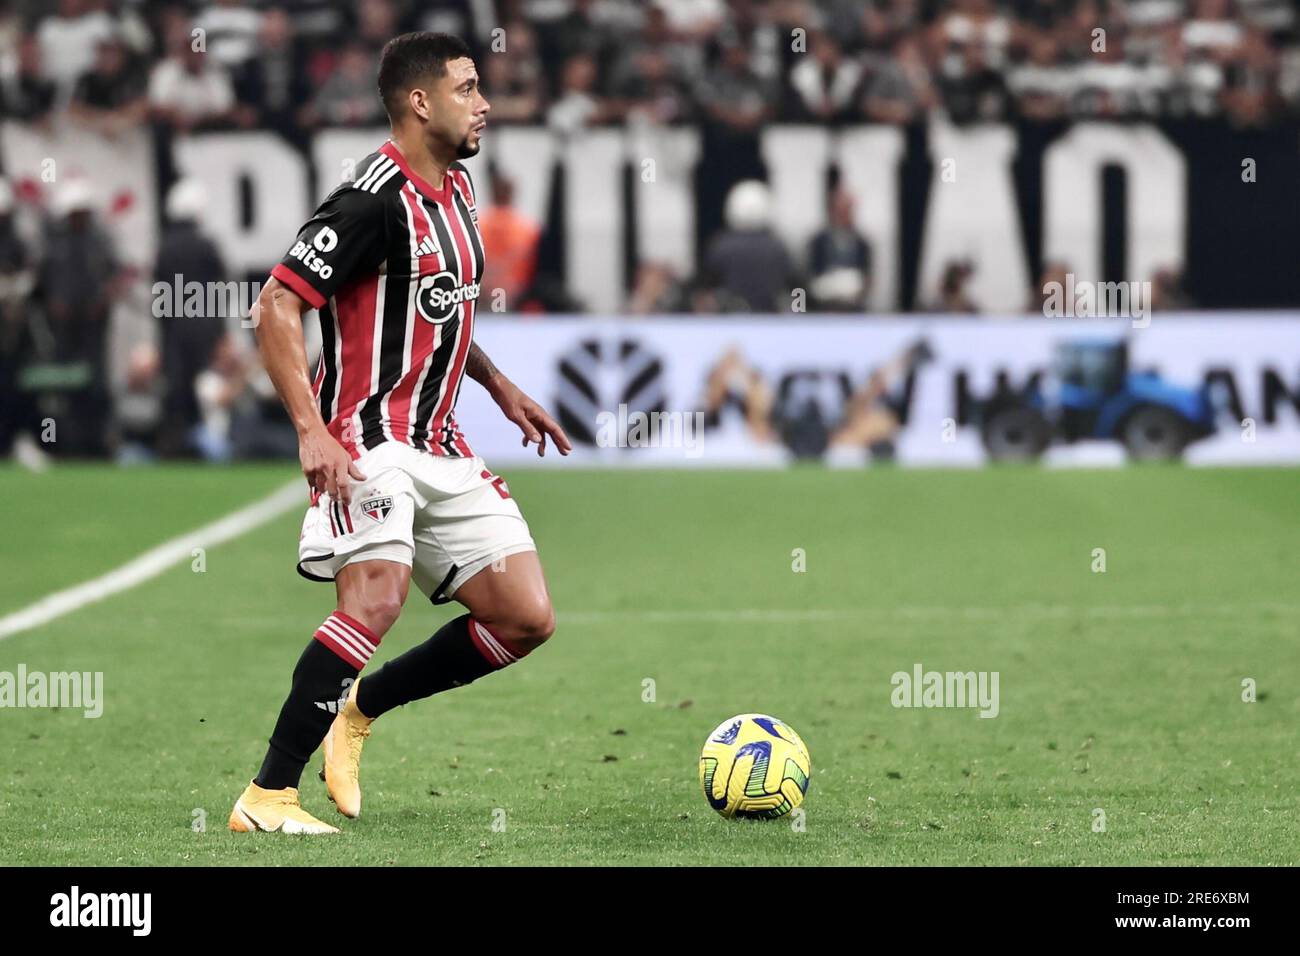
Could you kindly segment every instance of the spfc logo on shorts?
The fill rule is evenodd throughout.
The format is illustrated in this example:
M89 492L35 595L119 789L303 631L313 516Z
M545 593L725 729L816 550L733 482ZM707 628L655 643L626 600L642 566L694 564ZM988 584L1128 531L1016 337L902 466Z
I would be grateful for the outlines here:
M382 522L393 509L393 500L391 496L368 498L359 505L362 514L378 522Z

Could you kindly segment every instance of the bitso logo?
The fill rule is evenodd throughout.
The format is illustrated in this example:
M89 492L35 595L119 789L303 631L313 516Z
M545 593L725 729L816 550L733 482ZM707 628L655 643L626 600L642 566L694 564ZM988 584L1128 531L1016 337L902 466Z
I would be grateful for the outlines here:
M443 324L456 315L457 307L466 302L476 300L479 296L480 287L478 282L461 285L452 273L445 271L422 277L419 282L416 298L416 304L419 314L427 321L433 324Z
M313 272L319 274L322 279L327 279L332 275L333 267L326 263L322 256L337 247L339 239L338 235L332 228L325 226L318 231L310 245L301 240L295 243L289 253L290 257L299 260Z

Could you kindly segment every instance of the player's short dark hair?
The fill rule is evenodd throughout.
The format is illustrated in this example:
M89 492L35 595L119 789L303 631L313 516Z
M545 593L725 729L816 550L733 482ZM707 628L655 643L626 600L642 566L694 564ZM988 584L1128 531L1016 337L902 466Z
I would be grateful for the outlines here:
M395 119L405 95L422 80L431 77L436 79L445 75L447 61L472 57L470 47L460 38L450 34L422 31L403 34L389 40L381 52L378 77L379 93L390 119Z

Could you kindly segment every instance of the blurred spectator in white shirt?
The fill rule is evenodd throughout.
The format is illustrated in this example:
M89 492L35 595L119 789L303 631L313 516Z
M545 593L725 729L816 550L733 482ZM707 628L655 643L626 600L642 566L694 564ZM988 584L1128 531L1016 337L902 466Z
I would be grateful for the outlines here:
M562 135L571 135L587 126L603 122L614 117L614 112L610 104L595 92L598 73L597 61L589 54L576 54L565 62L562 72L560 93L547 112L547 124L556 132Z
M179 131L187 131L193 128L225 119L235 106L233 86L226 70L216 58L200 50L196 50L183 20L174 20L167 27L167 58L156 66L150 76L148 89L150 103L157 117Z
M39 22L36 32L46 77L56 82L65 94L70 92L78 77L90 70L95 60L98 44L113 35L114 21L102 4L93 0L59 0L56 10Z
M720 0L654 0L654 5L664 11L669 25L675 34L684 38L703 40L715 33L722 24L727 13L726 4Z
M218 61L230 70L238 70L256 55L262 14L240 0L217 0L199 11L193 25L203 31L206 48Z

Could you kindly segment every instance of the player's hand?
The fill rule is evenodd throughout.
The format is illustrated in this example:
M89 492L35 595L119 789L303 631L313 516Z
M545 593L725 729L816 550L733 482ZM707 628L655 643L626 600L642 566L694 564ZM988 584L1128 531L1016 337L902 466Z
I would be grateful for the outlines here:
M299 441L302 470L310 486L316 491L328 493L330 497L346 506L351 504L351 481L365 482L365 478L347 451L322 425L302 435Z
M498 374L489 383L488 390L503 412L506 418L518 425L523 433L522 445L526 447L530 442L538 444L538 455L544 457L548 435L554 442L555 446L562 455L568 455L572 449L572 444L564 431L542 406L529 397L503 375Z

